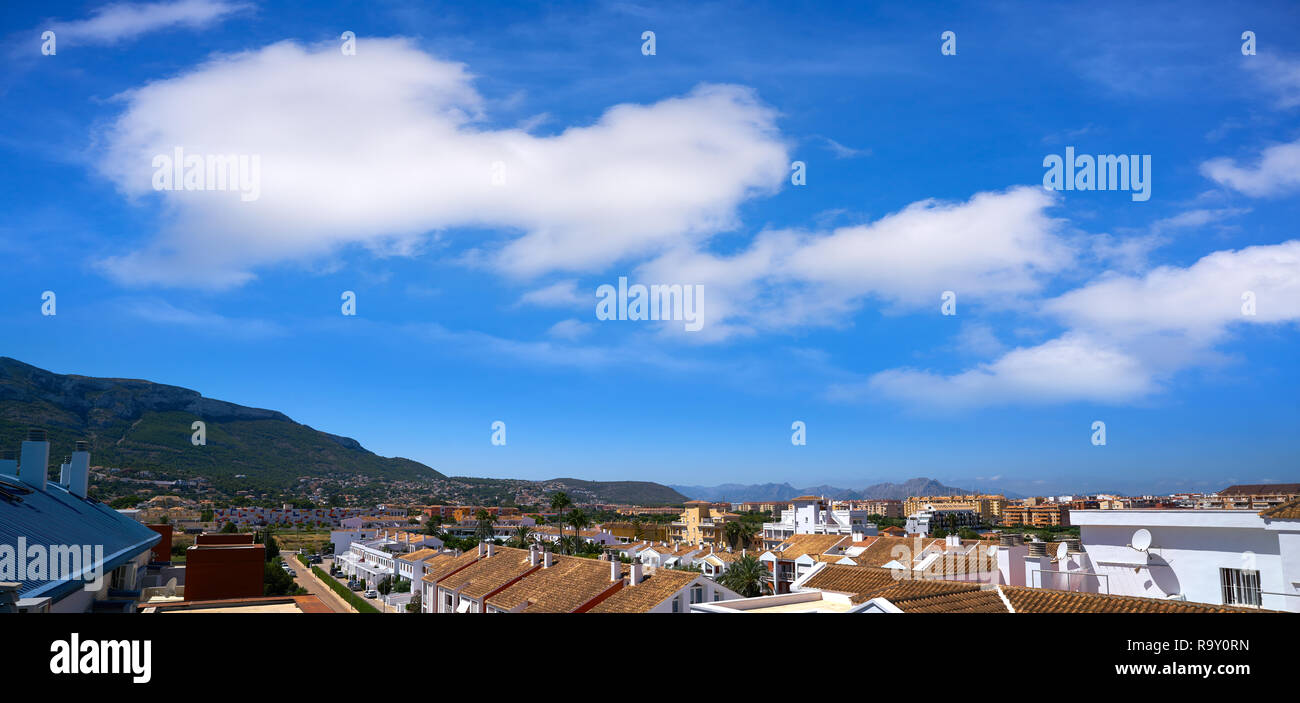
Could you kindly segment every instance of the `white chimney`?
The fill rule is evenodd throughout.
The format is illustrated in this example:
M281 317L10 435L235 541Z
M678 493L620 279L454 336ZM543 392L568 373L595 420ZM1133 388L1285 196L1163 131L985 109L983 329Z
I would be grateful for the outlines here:
M552 552L548 550L543 553L543 568L551 568L553 561L553 557Z
M611 557L610 562L610 578L611 582L616 582L620 581L622 577L621 568L621 561Z
M87 498L89 474L89 443L82 441L77 441L70 461L61 477L61 481L73 495L83 498Z
M643 567L642 563L638 561L634 561L631 565L630 571L629 586L637 586L642 580L642 573Z
M478 557L481 558L485 555L485 545L482 541L478 544L477 551Z
M0 474L12 476L17 476L18 472L18 464L15 452L12 450L4 450L0 452Z
M533 567L537 566L538 560L537 550L535 545L530 545L529 550L529 565Z
M494 555L495 542L486 542L486 556L489 557L495 556Z
M21 481L40 491L45 491L47 479L49 450L49 444L44 430L33 429L28 431L28 439L21 444L21 456L19 464L19 477Z

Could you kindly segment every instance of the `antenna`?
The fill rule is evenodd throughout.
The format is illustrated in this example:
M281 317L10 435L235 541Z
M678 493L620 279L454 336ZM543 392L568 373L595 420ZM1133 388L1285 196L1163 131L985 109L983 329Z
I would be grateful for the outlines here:
M1143 528L1135 531L1132 536L1130 546L1136 550L1144 552L1148 550L1151 546L1152 536L1149 530Z

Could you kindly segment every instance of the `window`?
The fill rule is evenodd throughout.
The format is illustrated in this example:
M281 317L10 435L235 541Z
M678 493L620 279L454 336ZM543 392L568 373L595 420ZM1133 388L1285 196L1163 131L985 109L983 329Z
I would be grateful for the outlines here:
M680 613L681 611L680 605L681 605L680 597L674 597L672 600L672 613Z
M699 585L691 587L690 598L690 602L693 604L703 602L704 598L703 587Z
M717 602L721 600L721 592L719 591L714 591L713 596L713 602Z
M1228 605L1262 606L1262 599L1259 572L1237 569L1220 568L1220 573L1223 604Z

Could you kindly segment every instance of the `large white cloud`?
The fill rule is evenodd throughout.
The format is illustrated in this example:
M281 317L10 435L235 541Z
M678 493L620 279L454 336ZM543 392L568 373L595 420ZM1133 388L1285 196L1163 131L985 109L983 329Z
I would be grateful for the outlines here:
M524 275L556 270L594 270L622 259L692 242L737 225L735 209L744 198L778 189L788 169L787 149L775 127L775 114L742 86L710 85L649 105L617 104L591 125L572 127L554 136L538 137L518 129L487 129L479 123L484 104L464 66L434 58L402 39L360 39L354 56L343 55L336 43L307 49L289 42L215 59L181 76L152 83L122 96L126 110L107 133L100 169L128 195L159 197L170 213L167 226L149 247L104 262L106 269L124 281L222 286L246 281L258 265L317 256L353 242L374 246L417 239L429 231L457 227L504 228L517 238L486 248L484 256L503 271ZM152 196L153 158L180 146L189 154L244 154L260 156L260 198L248 203L231 193L170 191Z
M737 333L833 324L855 310L868 297L896 310L931 309L937 316L943 291L954 291L960 303L1002 303L1038 291L1047 277L1072 264L1076 253L1059 232L1061 223L1047 214L1056 197L1040 187L1016 187L1003 192L980 192L964 202L920 201L869 223L821 232L769 231L759 234L748 248L728 257L695 250L674 250L643 266L637 273L642 282L704 284L709 292L705 330L696 337L713 340Z
M1068 326L1064 335L1039 345L1012 350L994 361L950 376L917 369L891 369L875 373L867 382L832 388L831 397L858 398L874 393L916 404L947 406L985 405L1011 402L1128 401L1157 392L1174 373L1215 357L1214 346L1230 334L1234 325L1293 323L1300 320L1300 239L1279 244L1215 252L1186 267L1162 266L1140 276L1108 276L1045 302L1043 310Z

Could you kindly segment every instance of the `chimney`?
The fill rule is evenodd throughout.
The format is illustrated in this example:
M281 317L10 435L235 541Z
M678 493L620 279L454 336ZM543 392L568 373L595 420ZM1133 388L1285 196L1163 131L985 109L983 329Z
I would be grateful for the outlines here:
M538 560L536 545L530 545L529 550L529 564L531 568L537 566Z
M634 561L631 565L630 571L629 586L637 586L642 580L642 575L643 567L642 563L638 561Z
M551 551L547 550L548 551L543 552L543 568L545 569L551 567L553 563L553 556Z
M486 542L486 556L490 557L494 556L495 550L495 542Z
M481 558L485 555L485 543L481 542L477 546L478 557Z
M48 469L49 447L45 430L30 429L26 440L21 445L20 473L19 477L21 481L40 491L45 491Z
M621 580L622 576L621 567L621 563L619 560L611 558L610 561L610 582L617 582Z
M73 495L86 499L88 491L89 469L89 443L84 441L76 441L75 450L61 477L61 481Z
M12 450L0 450L0 474L2 474L16 477L18 473L17 466L17 458L16 453Z

